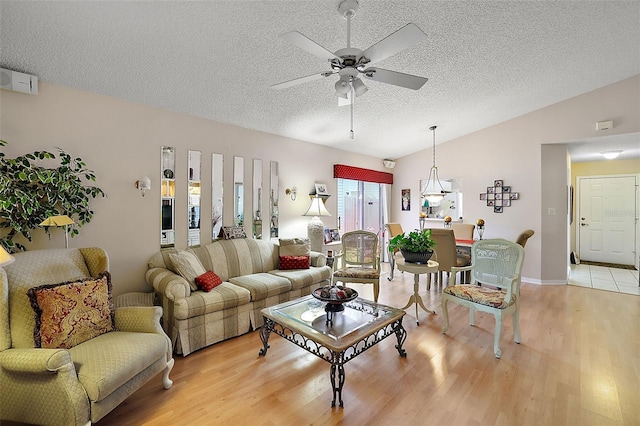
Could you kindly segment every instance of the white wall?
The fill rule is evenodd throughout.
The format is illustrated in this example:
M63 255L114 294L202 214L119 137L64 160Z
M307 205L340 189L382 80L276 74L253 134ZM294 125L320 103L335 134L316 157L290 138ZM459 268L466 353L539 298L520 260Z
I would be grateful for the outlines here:
M532 228L536 233L526 245L526 258L523 268L523 278L530 282L548 284L566 282L566 267L560 268L556 260L566 265L568 256L566 221L561 224L555 223L553 230L545 230L549 218L541 215L550 207L556 208L556 215L564 214L566 204L562 201L566 196L567 173L566 149L559 149L557 162L552 166L557 179L542 187L542 169L549 173L542 160L542 145L610 135L640 132L640 75L633 77L445 143L436 146L440 178L463 177L464 209L464 223L474 223L478 217L486 220L485 238L499 237L514 240L523 229ZM432 162L432 150L429 149L398 159L394 171L394 182L392 194L391 222L400 222L405 230L418 228L419 180L427 178ZM494 213L478 195L500 178L515 191L520 193L520 199L512 202L512 207L505 207L503 213ZM404 188L412 189L411 212L402 212L400 208L400 191ZM595 122L613 119L614 128L605 132L595 132ZM431 146L431 135L428 129L431 125L447 126L436 119L425 122L425 146Z
M107 193L107 198L94 200L92 205L95 215L91 223L80 229L80 236L70 239L70 247L100 246L107 250L110 258L115 294L131 291L149 291L144 279L148 259L160 248L160 146L176 146L177 210L176 247L185 249L187 242L187 158L189 149L202 151L202 182L211 182L211 153L224 153L225 187L224 224L233 224L233 205L229 196L233 191L233 156L243 156L245 160L245 214L251 218L252 159L263 159L263 186L269 188L269 161L278 161L280 174L280 237L306 236L309 217L302 217L310 203L308 193L313 191L315 182L326 183L330 194L335 194L336 186L333 177L333 164L340 163L378 170L385 170L380 159L360 155L206 120L164 111L125 101L40 82L38 96L0 90L0 137L10 143L3 150L9 158L37 150L55 151L56 146L83 159L97 174L97 185ZM64 247L63 232L54 230L49 241L42 230L34 230L34 242L26 244L29 249ZM207 213L211 208L211 191L204 189L202 201L202 242L210 241L211 227ZM143 174L152 178L152 188L143 199L134 182ZM336 226L336 196L327 200L327 208L334 216L322 219L327 226ZM283 193L286 187L298 188L298 197L294 202ZM262 198L265 206L269 199Z
M35 150L53 150L58 146L84 159L97 174L97 185L106 191L108 198L93 201L95 217L69 245L76 247L97 245L109 252L116 293L147 290L144 278L147 259L159 249L160 147L164 145L177 147L178 206L178 224L176 239L178 248L185 248L187 238L187 151L192 148L203 152L203 183L211 180L211 152L225 155L225 194L232 194L233 155L245 157L245 183L251 183L251 159L264 159L263 182L268 185L268 165L271 160L280 162L280 228L282 237L306 235L307 218L302 216L310 203L305 193L313 191L314 182L326 183L331 194L335 194L336 185L332 175L332 164L339 163L386 171L378 159L210 121L168 112L104 96L92 94L41 82L38 96L0 90L0 137L11 144L3 150L11 157ZM560 259L560 263L567 261L566 231L545 232L542 211L549 207L544 199L561 200L564 182L552 183L551 188L543 188L542 145L606 135L593 129L597 121L613 119L615 126L607 135L640 132L640 75L436 146L440 178L462 177L464 193L464 222L473 223L481 217L487 221L485 238L500 237L514 239L523 229L532 228L537 234L527 243L523 277L530 282L552 284L566 280L566 271L546 259ZM427 178L432 159L430 148L397 160L392 191L391 222L401 222L406 231L418 227L419 180ZM496 178L502 180L521 196L500 214L495 213L478 198ZM35 231L31 249L64 246L63 233L54 231L50 242L42 231ZM143 199L133 184L142 174L152 177L152 190ZM411 212L401 212L400 192L404 187L412 189ZM336 227L336 196L327 200L327 207L334 216L322 219L327 226ZM447 126L436 119L425 123L425 146L431 147L430 125ZM284 193L285 187L298 187L298 199L292 202ZM232 203L225 202L225 224L232 224ZM203 194L203 212L211 207L211 197L206 190ZM566 173L566 157L558 161L559 176ZM210 225L203 221L203 242L210 233ZM244 203L250 207L251 191L247 187Z

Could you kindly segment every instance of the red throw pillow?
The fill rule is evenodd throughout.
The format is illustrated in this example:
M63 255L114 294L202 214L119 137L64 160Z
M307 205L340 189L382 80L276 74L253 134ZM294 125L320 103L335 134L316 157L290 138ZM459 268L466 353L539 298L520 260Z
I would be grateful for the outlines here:
M221 284L222 282L221 278L212 271L207 271L207 272L195 278L195 282L200 289L206 292L210 292L213 288Z
M280 256L279 261L280 259L280 265L279 269L283 270L298 269L309 269L310 265L309 256Z

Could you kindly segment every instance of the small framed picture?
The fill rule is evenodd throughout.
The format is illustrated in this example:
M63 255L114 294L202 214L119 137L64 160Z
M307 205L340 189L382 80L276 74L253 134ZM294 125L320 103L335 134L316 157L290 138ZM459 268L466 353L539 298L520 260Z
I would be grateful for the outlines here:
M507 207L510 206L511 206L511 199L507 198L505 198L501 201L503 201L503 206Z
M511 191L511 187L509 186L503 186L502 192L505 193L510 193Z
M410 200L411 196L410 189L402 189L401 192L401 210L404 211L410 211L411 209Z
M494 206L495 201L493 200L487 200L487 206L492 207L490 206Z
M335 229L325 228L324 231L324 242L325 244L333 242L340 241L340 238L339 229Z
M329 195L325 184L315 183L315 187L316 195Z
M518 192L514 192L509 194L509 198L512 200L518 200L519 198L519 194Z
M503 211L503 207L501 206L494 206L494 213L502 213Z
M487 193L489 194L493 194L495 192L495 188L493 187L487 187Z
M494 182L494 186L497 187L502 187L503 185L503 180L495 180Z
M482 193L478 195L480 195L480 200L485 200L487 199L487 195L486 193Z

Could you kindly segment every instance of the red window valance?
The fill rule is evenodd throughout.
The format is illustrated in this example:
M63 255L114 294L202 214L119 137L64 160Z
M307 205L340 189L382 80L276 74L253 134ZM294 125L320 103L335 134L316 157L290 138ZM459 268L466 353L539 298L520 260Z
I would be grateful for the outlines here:
M339 164L334 164L334 178L338 178L386 184L393 184L393 174L391 173L362 168Z

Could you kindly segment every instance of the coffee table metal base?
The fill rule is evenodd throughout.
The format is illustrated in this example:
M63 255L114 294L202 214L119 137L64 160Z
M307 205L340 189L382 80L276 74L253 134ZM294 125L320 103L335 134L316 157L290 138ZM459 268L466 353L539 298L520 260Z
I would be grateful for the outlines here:
M335 351L269 318L264 317L264 324L260 331L260 337L264 347L259 352L259 356L265 356L269 348L268 341L269 337L272 332L280 336L315 355L331 364L330 377L333 393L332 407L338 405L343 408L342 391L345 380L344 364L375 345L390 335L395 334L397 341L396 349L401 357L407 357L406 351L401 347L406 339L407 333L402 324L402 317L378 330L374 333L364 337L343 350ZM352 308L359 309L360 307L352 306Z

